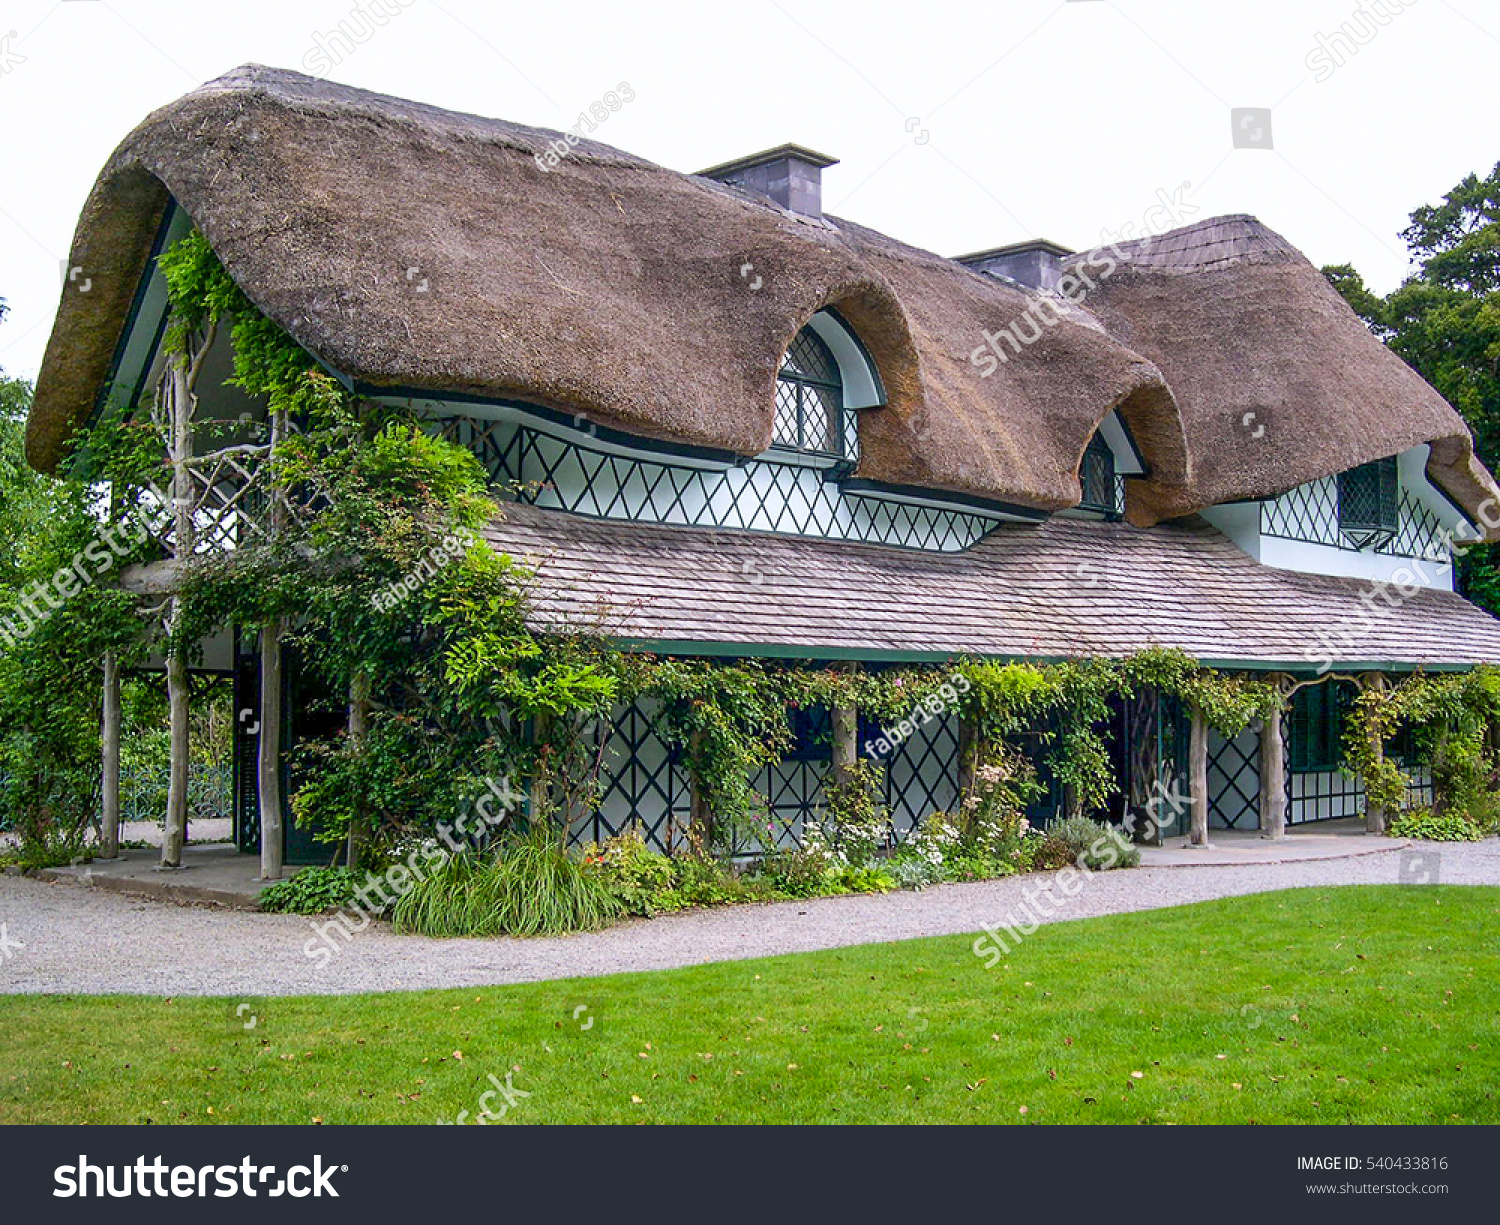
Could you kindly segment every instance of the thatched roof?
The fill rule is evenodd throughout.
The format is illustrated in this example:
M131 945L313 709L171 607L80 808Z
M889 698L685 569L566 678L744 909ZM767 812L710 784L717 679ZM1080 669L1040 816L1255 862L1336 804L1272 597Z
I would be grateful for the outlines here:
M1258 563L1197 517L1144 530L1061 517L1036 526L1004 525L963 553L936 553L767 534L597 520L515 504L485 530L493 548L536 565L530 612L539 628L579 628L673 652L782 655L821 658L938 658L963 654L1037 658L1122 657L1152 646L1174 647L1216 665L1316 670L1320 667L1395 669L1500 663L1500 622L1452 591L1425 589L1391 607L1369 604L1367 581L1274 569Z
M771 442L775 376L784 348L814 311L835 305L860 334L879 370L889 404L862 411L860 476L1056 510L1079 501L1078 463L1100 419L1119 407L1151 468L1149 479L1129 481L1127 514L1142 525L1231 497L1263 496L1364 460L1434 441L1433 475L1470 511L1493 485L1473 464L1470 437L1441 399L1374 340L1296 252L1247 252L1203 267L1191 237L1158 240L1150 258L1181 258L1118 272L1097 299L1106 327L1079 310L983 379L969 357L986 332L1011 328L1037 300L1002 281L836 218L809 222L737 188L674 172L586 139L549 171L536 160L560 134L456 113L257 66L242 67L154 113L129 135L102 172L80 219L70 261L90 273L92 292L65 294L37 386L27 443L31 462L49 470L97 402L168 199L180 203L255 304L330 367L366 385L525 400L659 439L755 455ZM1253 409L1269 424L1263 457L1220 427Z
M91 273L94 292L65 296L38 384L28 452L38 465L55 465L61 444L93 406L168 193L183 206L254 303L330 367L367 384L525 399L649 436L754 455L771 443L775 376L787 344L815 311L834 304L860 334L883 379L889 406L864 412L862 477L929 486L1052 510L1078 501L1077 464L1099 420L1123 402L1160 481L1182 480L1186 461L1175 413L1156 368L1099 331L1069 322L987 381L968 361L984 330L1008 327L1027 308L1024 294L949 261L843 222L812 225L746 193L584 141L548 173L534 159L559 134L448 112L263 67L243 67L158 110L110 158L84 210L71 258ZM429 289L415 294L410 267Z
M1215 218L1159 237L1119 246L1127 260L1086 302L1118 340L1153 360L1167 376L1182 417L1194 469L1188 487L1139 489L1141 520L1154 521L1225 502L1276 495L1302 483L1431 442L1428 476L1471 516L1490 497L1500 509L1500 489L1474 458L1472 436L1454 409L1406 363L1372 335L1320 272L1294 246L1251 216Z

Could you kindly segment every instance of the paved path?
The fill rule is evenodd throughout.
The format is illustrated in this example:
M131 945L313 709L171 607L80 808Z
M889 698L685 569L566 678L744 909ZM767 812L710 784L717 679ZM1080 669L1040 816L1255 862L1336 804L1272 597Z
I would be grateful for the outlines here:
M301 993L339 993L484 985L654 969L936 935L975 932L1006 917L1028 892L1050 887L1053 876L1030 876L885 895L721 908L627 923L603 932L552 938L442 941L396 935L381 925L358 934L322 967L303 952L311 934L308 918L173 905L72 885L0 875L0 921L10 942L0 963L0 992L64 992L247 996ZM1399 882L1404 874L1437 875L1442 883L1500 885L1500 839L1478 844L1423 845L1353 858L1272 865L1143 868L1098 874L1072 900L1053 893L1062 919L1127 912L1293 887Z

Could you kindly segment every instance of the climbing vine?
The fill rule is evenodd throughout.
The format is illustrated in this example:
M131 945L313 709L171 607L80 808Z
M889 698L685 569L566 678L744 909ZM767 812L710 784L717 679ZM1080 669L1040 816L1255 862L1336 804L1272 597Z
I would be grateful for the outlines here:
M202 236L193 231L160 257L170 303L167 353L199 365L218 329L227 329L233 345L232 385L291 426L271 444L262 422L199 420L195 432L236 445L248 433L267 447L265 492L299 508L273 535L187 558L174 591L180 606L169 628L176 644L189 647L223 627L289 623L290 641L337 709L357 691L370 712L362 735L333 734L303 746L293 812L331 842L359 828L364 839L396 841L448 817L487 775L521 773L533 780L533 818L544 813L561 829L596 802L604 718L623 703L640 701L687 768L716 823L720 850L763 824L765 802L752 780L791 748L793 711L852 707L881 730L861 744L862 755L878 760L923 722L938 716L964 720L967 775L1016 780L1005 804L1016 811L1035 785L1012 741L1031 735L1075 814L1102 808L1116 785L1105 731L1118 698L1150 689L1198 710L1227 739L1281 708L1286 695L1270 680L1208 669L1181 652L1154 648L1124 658L1038 663L967 659L918 667L826 666L746 660L677 659L625 652L589 633L543 632L530 614L528 569L485 543L483 529L501 510L473 453L432 435L410 414L351 394L242 294ZM1448 803L1478 805L1497 764L1487 731L1500 714L1500 673L1485 669L1466 676L1414 679L1360 696L1347 747L1350 767L1365 775L1372 802L1399 801L1400 771L1375 751L1403 726L1416 727ZM84 470L115 485L112 514L127 515L164 475L166 440L158 421L118 415L104 419L83 441Z
M1437 675L1415 674L1390 687L1365 687L1355 699L1344 734L1344 769L1363 778L1368 803L1393 814L1401 809L1406 796L1407 778L1388 751L1391 742L1403 732L1410 737L1411 764L1425 765L1432 771L1436 810L1465 816L1482 830L1500 826L1495 787L1500 771L1500 748L1495 741L1495 729L1500 720L1500 669L1485 665L1469 672Z

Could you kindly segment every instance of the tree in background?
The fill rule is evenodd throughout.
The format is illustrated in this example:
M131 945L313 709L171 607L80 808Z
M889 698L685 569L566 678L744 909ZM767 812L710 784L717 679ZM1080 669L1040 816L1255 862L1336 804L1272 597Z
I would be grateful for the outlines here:
M1324 274L1373 331L1423 376L1460 412L1475 436L1479 459L1493 472L1500 463L1500 168L1499 164L1485 180L1471 174L1446 195L1442 204L1418 207L1403 235L1418 271L1387 297L1376 296L1350 264L1325 267ZM1500 613L1500 545L1470 548L1459 567L1460 586L1468 596L1493 612Z

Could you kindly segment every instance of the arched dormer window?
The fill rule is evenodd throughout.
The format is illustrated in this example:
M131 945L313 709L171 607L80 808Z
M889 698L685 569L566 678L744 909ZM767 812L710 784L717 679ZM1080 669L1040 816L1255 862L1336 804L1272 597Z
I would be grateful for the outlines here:
M1118 513L1115 457L1112 449L1101 433L1095 433L1085 451L1079 475L1082 488L1080 508L1113 515Z
M804 327L796 336L788 349L779 372L776 393L776 414L773 441L774 445L801 451L840 456L844 455L844 387L838 364L828 346L811 327Z

